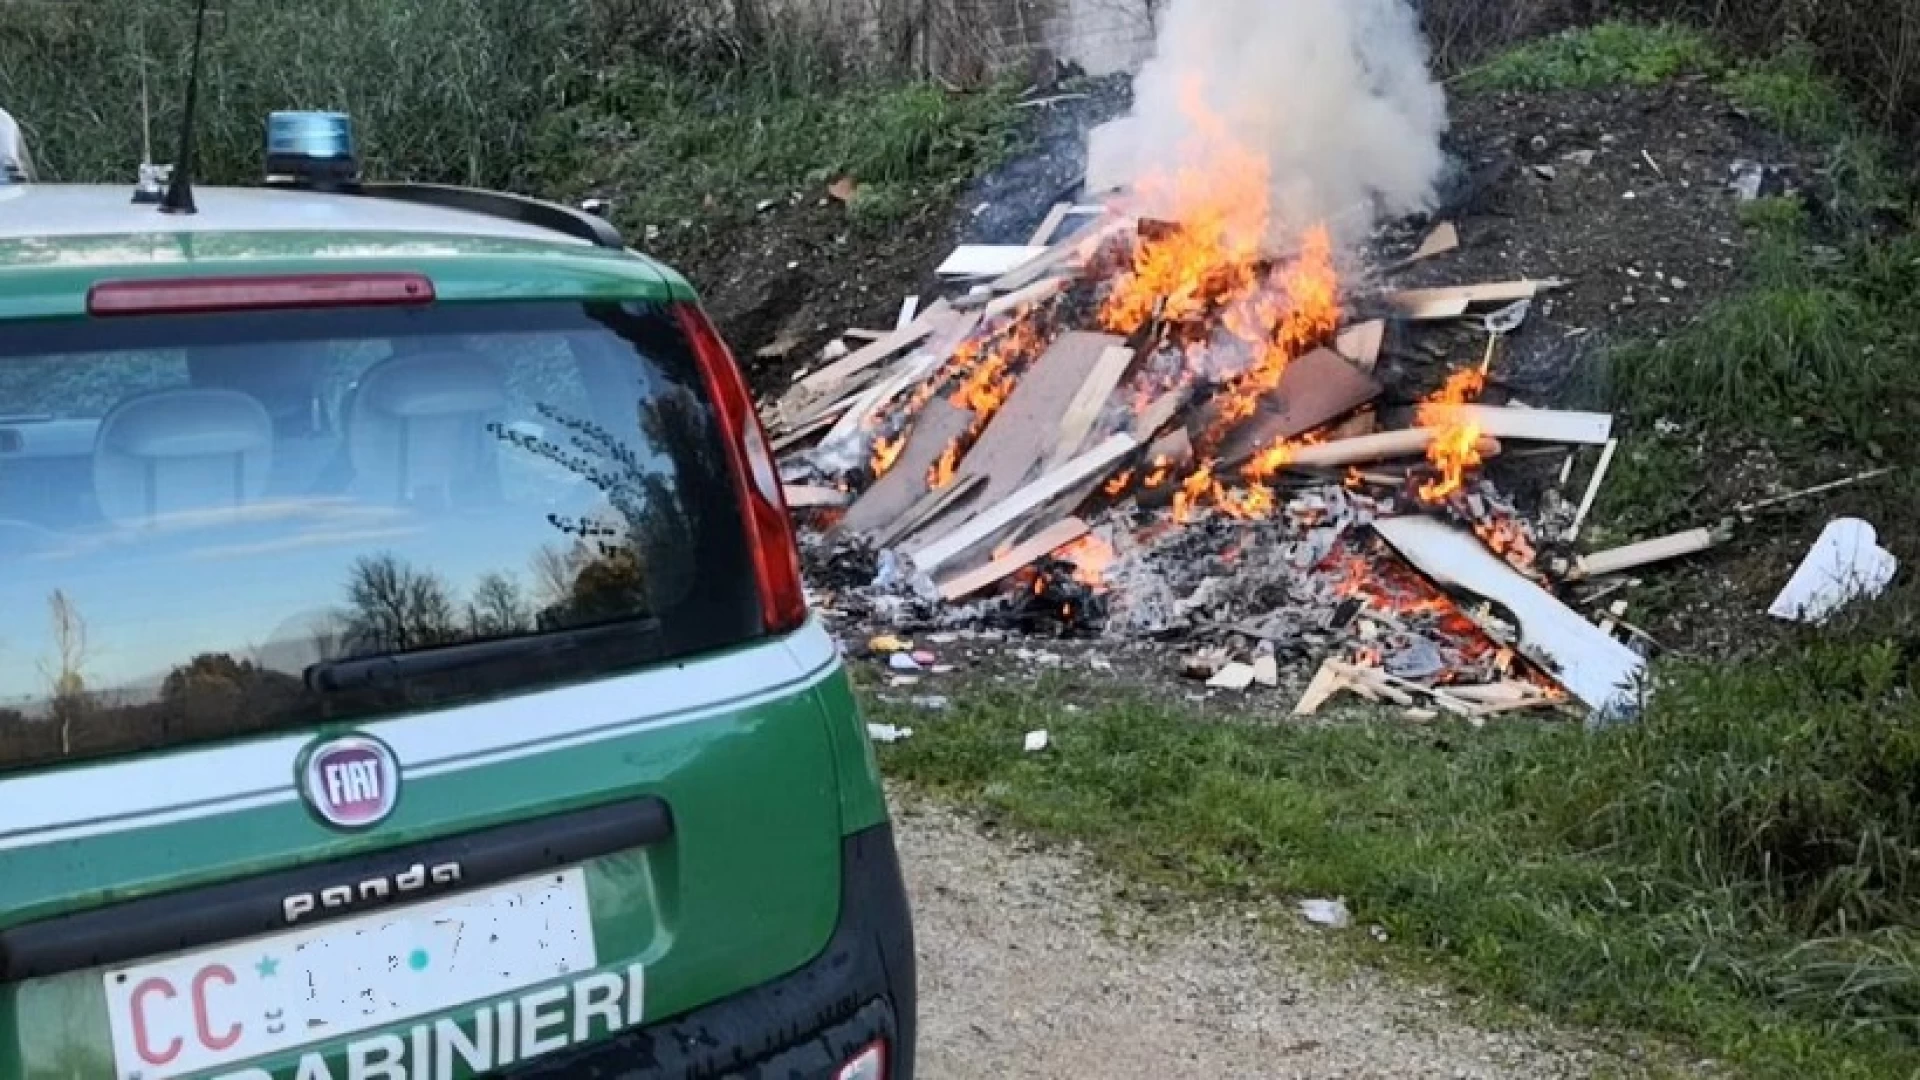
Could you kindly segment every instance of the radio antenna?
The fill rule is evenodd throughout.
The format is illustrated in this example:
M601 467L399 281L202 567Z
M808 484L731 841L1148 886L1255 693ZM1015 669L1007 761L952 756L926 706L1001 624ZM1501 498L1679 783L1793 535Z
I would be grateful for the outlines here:
M160 206L161 212L172 214L197 214L192 185L192 176L195 160L195 120L199 81L201 73L207 4L207 0L198 0L196 8L194 40L183 112L181 136L177 162Z

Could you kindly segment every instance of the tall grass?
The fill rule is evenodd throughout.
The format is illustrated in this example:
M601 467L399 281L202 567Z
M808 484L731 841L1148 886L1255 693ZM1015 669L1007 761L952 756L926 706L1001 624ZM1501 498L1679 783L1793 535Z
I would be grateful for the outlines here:
M199 122L199 160L208 179L231 182L254 179L260 172L265 116L276 109L340 109L354 114L368 172L386 177L509 186L529 154L532 133L542 116L567 104L584 80L581 61L589 45L584 5L568 0L532 4L510 0L277 0L273 3L218 3L210 20ZM174 161L191 39L191 5L173 0L141 0L124 4L84 0L65 4L8 4L0 21L0 100L27 129L41 170L52 180L130 182L142 151L142 80L151 104L155 159Z

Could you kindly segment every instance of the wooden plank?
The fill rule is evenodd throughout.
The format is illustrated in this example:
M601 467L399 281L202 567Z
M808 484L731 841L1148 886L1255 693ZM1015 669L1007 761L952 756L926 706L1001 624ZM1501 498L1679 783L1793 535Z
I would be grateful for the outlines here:
M1602 714L1631 714L1637 711L1639 691L1646 672L1644 659L1605 634L1487 550L1476 537L1422 515L1375 521L1374 529L1418 569L1441 584L1463 588L1500 605L1518 620L1521 637L1520 651L1532 659L1575 696Z
M993 282L991 288L998 293L1013 292L1025 288L1061 267L1080 264L1097 252L1106 242L1136 224L1132 219L1116 215L1054 245L1043 255Z
M1608 440L1574 518L1564 538L1568 543L1577 540L1594 505L1617 452L1618 440Z
M1038 281L1019 290L995 298L985 306L984 318L990 320L1026 307L1043 303L1066 289L1070 283L1069 277L1061 276Z
M1059 440L1044 462L1044 467L1050 468L1077 455L1086 443L1100 417L1105 411L1134 358L1133 350L1124 346L1116 346L1104 350L1087 375L1085 381L1070 403L1060 425Z
M903 299L902 305L896 319L895 330L901 330L910 326L917 317L920 300L919 295L909 295Z
M1072 203L1056 203L1036 229L1027 242L1032 246L1046 246L1051 244L1056 233L1074 208Z
M772 449L777 458L789 450L806 442L809 438L819 435L834 424L839 414L832 412L827 412L798 427L793 428L773 440Z
M1084 537L1090 530L1086 522L1078 518L1069 518L1055 524L982 567L948 579L937 586L943 601L952 602L981 591L1003 580L1055 551Z
M1562 282L1551 280L1523 280L1518 281L1473 285L1396 291L1387 295L1383 300L1400 317L1416 320L1458 318L1475 305L1505 303L1533 298L1540 292L1562 287Z
M1318 669L1292 711L1292 716L1303 717L1315 715L1328 699L1345 686L1339 662L1330 658Z
M1613 417L1600 413L1469 405L1461 407L1464 416L1472 419L1484 434L1495 439L1595 445L1604 445L1612 439Z
M1350 327L1341 333L1336 342L1336 349L1340 354L1353 362L1364 372L1371 373L1375 368L1383 346L1387 326L1385 320L1375 319Z
M965 278L1000 277L1014 272L1036 259L1048 253L1048 248L1040 246L1006 245L959 245L935 271L938 276Z
M852 535L864 535L882 529L914 506L928 491L928 474L947 448L968 431L973 419L972 412L953 404L946 397L936 397L921 410L893 467L870 487L853 505L839 527Z
M1384 432L1373 435L1299 447L1288 464L1289 468L1328 468L1367 463L1398 458L1423 456L1439 431L1428 428L1415 428ZM1485 460L1500 454L1501 447L1497 440L1483 437L1477 445L1477 450Z
M781 400L781 415L794 416L825 398L831 397L847 383L870 368L895 358L923 342L952 318L951 307L944 301L935 301L906 328L897 330L798 381Z
M883 549L896 546L924 524L936 519L949 510L968 502L978 491L981 485L980 478L966 478L954 482L943 489L930 492L904 514L872 537L872 542L876 548Z
M954 557L1000 533L1055 497L1085 482L1106 475L1121 461L1138 449L1138 443L1128 434L1116 434L1086 453L1035 480L948 535L911 552L916 566L931 575Z
M1580 557L1566 578L1568 582L1617 573L1706 551L1719 544L1719 537L1713 530L1702 528L1649 540Z
M1152 440L1185 409L1193 393L1192 386L1186 385L1164 393L1151 404L1140 414L1133 428L1133 434L1137 441L1144 443Z
M1219 459L1229 466L1239 464L1277 441L1293 439L1327 424L1380 395L1382 386L1332 349L1321 348L1290 361L1276 389L1260 401L1258 410L1231 433L1221 448Z
M1090 369L1106 349L1125 345L1117 336L1072 331L1059 337L1020 377L1013 390L961 463L958 475L986 477L987 484L973 504L982 511L1019 489L1037 471L1058 442L1062 419ZM958 527L968 515L951 513L925 530L924 539L934 539Z
M1412 263L1452 252L1460 247L1460 237L1456 226L1450 221L1443 221L1431 231L1422 243L1405 262Z
M805 485L783 486L783 494L789 509L797 510L846 507L852 500L850 493L838 489Z

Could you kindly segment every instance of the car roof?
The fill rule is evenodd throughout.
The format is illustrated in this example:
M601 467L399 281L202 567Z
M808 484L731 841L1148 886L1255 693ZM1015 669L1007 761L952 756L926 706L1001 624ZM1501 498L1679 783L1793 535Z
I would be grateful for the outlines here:
M597 245L579 237L515 219L397 199L285 189L195 187L196 214L162 214L154 204L133 204L131 186L21 184L0 187L0 319L83 316L90 288L102 281L127 278L403 271L429 274L442 301L541 299L697 299L689 285L672 269L633 251Z
M196 214L162 214L155 205L132 202L132 186L19 184L0 187L0 240L47 239L87 236L311 231L332 232L382 232L544 241L581 246L587 242L546 228L484 214L387 199L286 189L195 187Z

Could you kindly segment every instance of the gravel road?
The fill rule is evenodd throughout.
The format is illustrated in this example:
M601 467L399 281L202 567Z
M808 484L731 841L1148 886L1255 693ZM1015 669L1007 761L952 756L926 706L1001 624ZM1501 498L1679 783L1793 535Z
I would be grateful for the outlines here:
M1408 989L1371 973L1331 976L1326 961L1290 962L1290 953L1313 947L1232 919L1159 921L1119 893L1118 883L1070 856L1034 851L1011 839L986 837L969 819L911 800L897 812L898 836L915 911L921 995L920 1074L929 1080L966 1080L1005 1076L1158 1080L1179 1076L1247 1078L1567 1078L1587 1076L1601 1063L1591 1050L1553 1048L1543 1039L1480 1030L1452 1014L1444 997Z

